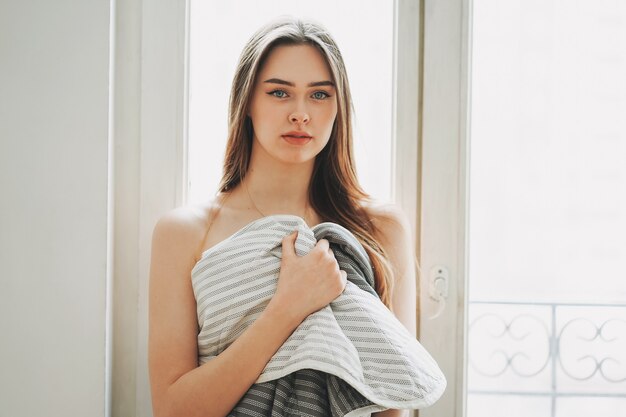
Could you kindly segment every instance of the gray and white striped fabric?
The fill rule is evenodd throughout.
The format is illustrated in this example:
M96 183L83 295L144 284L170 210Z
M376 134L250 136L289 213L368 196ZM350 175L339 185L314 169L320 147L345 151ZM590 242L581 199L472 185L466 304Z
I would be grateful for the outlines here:
M340 225L326 222L309 228L302 218L291 215L272 215L253 221L223 241L207 250L192 270L192 281L200 327L198 336L199 366L220 354L255 321L266 307L276 290L282 252L282 239L296 229L299 233L294 247L300 257L312 250L319 239L327 239L341 268L348 273L348 281L344 292L327 306L309 315L297 328L271 359L257 380L231 412L229 416L312 416L368 416L373 412L389 409L415 409L427 407L436 401L445 389L446 381L436 362L381 301L374 290L373 274L367 253L353 235Z

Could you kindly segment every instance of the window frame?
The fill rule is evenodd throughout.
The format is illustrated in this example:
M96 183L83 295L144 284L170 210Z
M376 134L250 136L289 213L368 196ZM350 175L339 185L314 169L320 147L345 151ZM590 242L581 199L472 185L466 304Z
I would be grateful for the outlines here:
M140 201L150 203L140 205L140 271L138 332L137 389L136 416L152 416L152 407L147 362L148 314L148 284L152 229L162 214L182 204L185 200L187 187L187 153L188 47L189 0L178 0L166 2L143 2L142 17L141 126Z
M440 0L436 2L421 2L423 23L421 38L423 46L422 61L421 127L420 216L421 221L419 258L421 269L421 290L420 341L434 356L447 378L448 386L442 398L431 407L420 411L420 417L442 417L447 416L464 417L466 413L466 379L468 245L469 151L470 94L469 71L471 67L471 20L472 0ZM443 310L439 316L432 318L438 310L440 304L432 298L430 293L436 273L443 265L449 272L448 291Z

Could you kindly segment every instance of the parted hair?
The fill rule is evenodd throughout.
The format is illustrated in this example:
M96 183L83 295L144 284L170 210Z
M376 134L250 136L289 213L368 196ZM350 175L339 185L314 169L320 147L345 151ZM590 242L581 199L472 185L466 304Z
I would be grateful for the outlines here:
M337 114L328 143L316 158L309 189L309 203L323 220L336 223L351 231L364 247L369 257L374 272L376 292L387 307L391 308L391 291L394 276L387 255L378 240L379 232L364 205L371 202L371 198L359 184L354 163L352 117L354 111L344 62L336 43L327 30L317 22L282 16L272 21L262 27L252 35L241 53L232 84L229 103L227 143L221 181L219 187L219 192L229 192L243 180L247 171L252 149L253 128L251 120L247 115L257 76L269 54L275 47L285 45L311 45L318 49L329 66L337 94Z

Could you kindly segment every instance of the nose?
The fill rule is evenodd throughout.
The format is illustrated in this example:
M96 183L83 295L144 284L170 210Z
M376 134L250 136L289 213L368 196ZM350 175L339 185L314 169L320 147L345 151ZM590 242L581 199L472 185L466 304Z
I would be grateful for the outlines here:
M293 123L308 123L309 119L310 119L309 115L305 112L301 111L296 111L298 112L294 112L289 116L289 120Z

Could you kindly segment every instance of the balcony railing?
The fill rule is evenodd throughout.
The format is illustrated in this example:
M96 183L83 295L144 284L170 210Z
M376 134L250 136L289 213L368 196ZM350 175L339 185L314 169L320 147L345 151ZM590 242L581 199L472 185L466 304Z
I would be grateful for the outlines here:
M601 398L611 401L626 399L626 304L543 303L471 301L469 312L468 371L469 378L468 394L507 396L539 397L549 399L550 415L556 417L559 399L576 397Z

